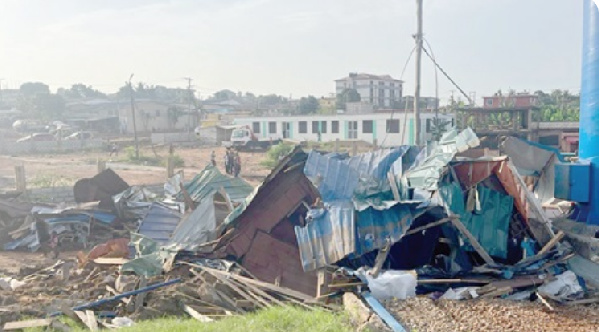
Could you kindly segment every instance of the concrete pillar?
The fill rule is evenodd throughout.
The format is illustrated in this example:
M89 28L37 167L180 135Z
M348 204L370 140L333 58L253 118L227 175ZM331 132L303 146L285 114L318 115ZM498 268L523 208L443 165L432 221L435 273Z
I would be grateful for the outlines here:
M376 137L374 140L373 138L372 151L374 151L378 150L378 140Z
M354 140L352 142L352 155L355 156L357 155L357 142L358 141Z
M337 153L339 152L339 146L340 142L339 138L336 138L334 148L334 152Z
M172 156L168 156L170 157L167 157L167 178L171 178L174 174L174 165L173 161Z
M15 166L16 189L16 190L20 192L25 192L26 190L26 180L25 169L23 165L18 165L20 166Z
M102 160L99 157L97 160L97 171L98 173L102 173L105 169L106 171L106 161Z

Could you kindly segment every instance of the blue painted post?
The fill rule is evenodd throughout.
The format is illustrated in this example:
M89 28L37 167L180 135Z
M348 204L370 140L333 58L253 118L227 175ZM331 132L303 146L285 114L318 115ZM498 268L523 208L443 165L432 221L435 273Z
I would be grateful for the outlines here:
M582 206L584 212L587 212L587 224L595 225L599 224L599 123L599 102L598 98L599 80L599 30L598 9L592 0L584 0L583 19L583 39L581 80L579 138L579 156L580 160L589 160L591 164L590 199L590 203Z

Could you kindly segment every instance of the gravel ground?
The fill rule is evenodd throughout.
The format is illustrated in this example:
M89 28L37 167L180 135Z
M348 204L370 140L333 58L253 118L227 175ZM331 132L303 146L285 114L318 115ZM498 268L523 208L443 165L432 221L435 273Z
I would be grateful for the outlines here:
M554 313L550 311L541 303L525 301L493 300L471 300L467 301L445 300L432 300L426 297L419 297L407 300L392 300L385 303L388 310L404 325L412 331L525 331L529 332L538 331L599 331L599 309L597 304L591 305L563 306L556 305Z

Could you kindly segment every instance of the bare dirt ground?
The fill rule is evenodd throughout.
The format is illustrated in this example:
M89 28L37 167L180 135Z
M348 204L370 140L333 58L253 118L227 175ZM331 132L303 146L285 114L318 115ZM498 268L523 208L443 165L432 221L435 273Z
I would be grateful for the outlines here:
M15 166L24 164L27 180L27 188L36 188L58 186L71 186L79 179L94 176L97 172L97 159L107 160L107 166L111 168L125 180L129 185L151 185L163 183L166 178L166 168L161 166L147 166L128 163L125 151L120 151L119 156L110 157L107 152L95 152L15 156L0 156L0 191L9 191L15 189ZM221 172L225 173L224 164L225 148L221 147L175 147L175 154L184 159L184 167L175 170L183 169L186 180L191 179L203 169L210 161L210 154L214 150L216 154L217 166ZM56 261L45 257L42 253L18 252L10 252L0 251L0 274L17 274L20 267L29 266L51 265ZM241 177L254 186L258 185L270 171L260 165L260 161L265 158L265 153L240 153L242 164ZM168 149L164 147L152 149L148 147L140 147L140 153L144 156L156 156L165 159L168 154ZM77 251L61 253L60 258L74 258Z
M0 190L10 190L15 188L15 166L24 164L28 188L73 185L79 178L92 177L97 173L97 159L106 160L109 167L113 168L129 185L159 184L166 180L166 171L164 167L158 166L147 166L128 163L124 151L120 151L119 157L111 157L105 152L68 153L64 154L18 156L0 156ZM184 175L187 180L191 179L209 163L211 151L215 150L218 169L224 172L224 163L225 147L205 147L199 148L175 147L175 154L183 158L184 162ZM257 185L270 170L260 166L260 161L265 157L265 153L239 153L242 160L242 169L241 176L247 180L251 185ZM168 152L166 147L157 148L153 151L150 147L140 147L140 153L144 156L157 156L163 159L167 158Z
M502 300L496 299L466 300L462 301L452 300L432 300L423 296L410 299L389 301L385 304L389 311L411 331L425 332L430 331L560 331L598 331L598 305L555 305L553 312L539 302Z

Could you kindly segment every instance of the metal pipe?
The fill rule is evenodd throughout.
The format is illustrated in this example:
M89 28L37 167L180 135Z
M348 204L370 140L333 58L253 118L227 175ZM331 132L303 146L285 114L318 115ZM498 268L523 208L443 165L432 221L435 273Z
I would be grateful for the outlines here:
M599 89L599 29L598 8L592 0L584 0L583 17L583 37L581 79L580 109L579 130L579 160L588 160L591 164L590 198L589 203L582 206L582 210L587 213L586 224L599 225L599 139Z

